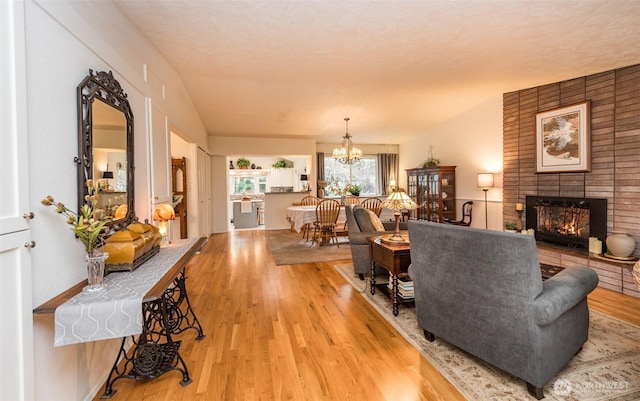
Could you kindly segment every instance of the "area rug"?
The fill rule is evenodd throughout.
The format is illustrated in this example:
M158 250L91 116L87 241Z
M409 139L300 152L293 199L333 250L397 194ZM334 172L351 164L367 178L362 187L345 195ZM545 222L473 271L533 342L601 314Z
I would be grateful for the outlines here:
M268 245L275 261L276 265L287 265L303 263L324 262L351 259L351 251L348 236L338 236L338 245L332 242L318 247L317 243L312 244L312 240L306 241L300 233L286 229L284 230L270 230L266 231Z
M611 317L590 309L590 325L589 338L581 350L544 388L545 400L574 401L616 400L621 401L640 400L640 327ZM536 400L527 393L524 382L476 358L437 338L433 343L427 341L417 323L415 308L409 304L400 305L399 315L394 318L390 299L379 291L372 297L368 287L361 295L387 320L469 400ZM355 288L362 292L363 283L353 272L352 264L334 264L335 269Z

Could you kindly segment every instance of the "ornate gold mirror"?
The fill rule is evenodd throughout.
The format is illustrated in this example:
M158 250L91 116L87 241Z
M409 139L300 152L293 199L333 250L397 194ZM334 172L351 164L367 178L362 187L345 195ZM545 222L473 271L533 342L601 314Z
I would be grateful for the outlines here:
M86 184L87 179L98 180L100 188L98 195L98 206L106 206L110 201L112 205L120 205L114 223L119 226L125 226L135 219L134 209L133 116L128 100L119 83L113 76L112 72L94 72L90 70L88 76L77 86L78 98L79 128L79 157L75 160L79 164L78 175L78 207L83 206L88 190Z

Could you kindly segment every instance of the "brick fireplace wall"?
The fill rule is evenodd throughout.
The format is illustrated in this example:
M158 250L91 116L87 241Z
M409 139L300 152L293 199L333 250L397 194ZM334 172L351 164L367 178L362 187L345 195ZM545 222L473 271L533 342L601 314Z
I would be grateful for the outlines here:
M617 230L628 232L637 242L633 256L640 256L640 64L587 76L503 94L503 140L504 154L503 215L504 221L518 221L515 203L524 203L526 195L590 198L604 198L608 199L607 222L607 233ZM556 173L536 174L535 142L536 138L536 113L591 100L591 171L584 173Z

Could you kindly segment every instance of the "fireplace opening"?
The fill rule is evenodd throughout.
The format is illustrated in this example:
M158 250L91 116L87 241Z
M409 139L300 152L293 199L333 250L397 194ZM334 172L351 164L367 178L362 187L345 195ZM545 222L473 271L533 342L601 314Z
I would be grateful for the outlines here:
M547 243L563 245L573 248L581 248L588 249L589 237L596 237L604 243L606 238L607 220L607 199L530 196L526 196L526 228L534 228L536 240Z

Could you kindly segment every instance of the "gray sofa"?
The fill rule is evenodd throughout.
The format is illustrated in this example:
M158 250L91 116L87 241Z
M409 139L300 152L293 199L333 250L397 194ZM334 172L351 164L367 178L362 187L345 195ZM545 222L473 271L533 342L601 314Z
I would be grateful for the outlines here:
M533 236L410 220L408 227L411 243L411 263L409 274L414 281L417 322L431 342L438 337L487 362L525 381L529 392L538 399L544 397L542 388L581 348L588 336L589 316L586 296L597 286L598 276L592 269L584 266L569 267L546 281L542 281L535 240Z
M367 240L368 237L383 235L388 234L393 234L395 227L395 222L382 222L386 231L377 231L371 221L366 209L360 205L345 205L345 212L347 221L348 235L351 249L354 272L359 275L360 279L364 280L365 275L369 274L371 270L371 266L369 256L369 244ZM406 230L406 223L401 223L401 229Z

